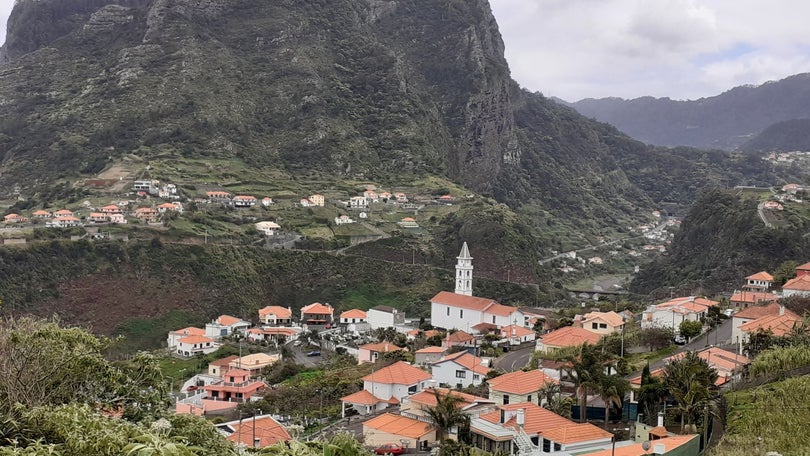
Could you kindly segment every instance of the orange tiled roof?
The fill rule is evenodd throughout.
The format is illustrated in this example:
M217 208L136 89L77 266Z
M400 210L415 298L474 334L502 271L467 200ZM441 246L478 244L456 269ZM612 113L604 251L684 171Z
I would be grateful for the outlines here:
M733 315L733 318L750 319L757 319L769 315L778 315L780 311L780 305L774 301L766 305L752 306L739 311Z
M558 443L565 444L570 444L612 438L613 434L590 423L577 423L566 426L564 426L543 432L543 437Z
M220 324L222 325L229 326L236 324L242 321L241 319L232 316L226 315L220 315L215 321Z
M490 403L494 402L489 399L458 391L454 391L446 388L429 388L408 397L411 402L422 404L429 407L434 407L437 405L436 392L443 397L448 395L461 398L461 402L457 403L457 408L463 409L475 403L482 402Z
M574 422L552 412L533 403L519 403L502 406L497 410L481 415L480 418L491 423L498 424L500 420L500 410L511 411L515 411L520 409L524 410L524 431L531 436L541 434L553 429L574 424ZM501 425L504 427L517 427L516 418L513 417Z
M608 449L587 454L589 456L633 456L649 454L650 450L644 450L641 443L619 447L612 449ZM699 436L695 434L690 435L678 435L655 440L650 443L653 445L664 445L665 451L669 452Z
M741 330L747 333L753 333L759 331L769 331L775 336L782 337L790 333L794 327L802 325L802 318L789 310L783 315L771 315L760 318L739 326Z
M492 390L521 395L531 393L537 391L548 383L560 383L555 379L548 376L541 370L537 369L528 371L517 371L501 375L487 381Z
M782 288L783 290L790 289L788 290L810 291L810 275L806 274L792 279L785 283Z
M50 216L51 214L50 212L43 210L36 210L38 211L34 211L32 215L37 216Z
M357 348L360 349L364 349L373 352L392 352L401 350L405 349L392 343L386 342L380 342L378 343L371 343L362 345Z
M502 305L491 299L462 295L445 291L441 291L432 298L430 302L461 308L479 311L501 316L509 316L518 308Z
M440 360L433 363L434 365L446 362L453 362L477 374L486 375L491 369L482 364L482 359L474 356L465 351L460 352L445 356Z
M284 427L269 416L265 415L254 419L246 419L229 423L229 427L233 429L233 433L225 438L234 443L241 443L251 447L257 447L261 448L274 445L281 441L288 441L293 438ZM259 441L257 443L254 438Z
M340 398L341 402L347 402L355 404L370 405L375 405L379 403L387 403L388 401L377 397L372 394L368 391L364 389L357 392Z
M452 333L448 333L445 339L447 342L454 343L466 343L475 340L475 337L463 331L460 330Z
M772 275L765 271L762 271L747 277L746 276L746 280L751 280L768 281L772 282L774 280Z
M410 385L433 378L430 374L420 369L402 361L399 361L364 377L363 380L376 383Z
M768 302L777 300L778 296L772 293L762 292L740 291L733 294L730 300L732 302L750 303L753 304L760 302Z
M568 326L554 331L541 337L542 344L555 347L565 347L581 345L585 343L594 344L598 343L601 337L600 335L584 329Z
M367 316L366 312L359 309L351 309L340 314L340 319L347 318L360 318L364 319L368 317Z
M364 428L370 428L388 434L405 437L413 439L421 438L432 431L432 426L428 423L402 416L386 413L363 423Z
M444 348L435 346L430 346L418 350L414 353L420 354L431 353L442 353L446 350Z
M794 268L797 270L810 270L810 262L809 262Z
M532 330L519 325L512 324L504 327L500 328L501 336L504 337L511 337L513 336L518 337L522 337L535 334Z
M291 310L287 308L280 306L267 306L258 310L259 317L261 318L265 316L270 314L274 315L278 318L285 319L291 318L292 314Z
M209 343L214 341L210 338L203 336L195 335L191 335L180 339L179 338L178 342L188 344L192 344Z
M235 200L242 200L249 201L258 199L254 196L246 195L238 195L233 198Z
M176 334L193 335L205 335L205 330L200 328L192 327L188 327L184 328L172 331L172 333Z
M306 306L301 309L301 314L325 314L332 315L334 310L331 306L322 304L317 302Z
M594 319L600 319L608 323L610 326L615 327L622 326L624 323L622 316L617 313L613 311L607 312L591 312L584 315L582 319L583 324L590 321Z
M71 215L74 213L71 211L66 209L62 209L61 210L57 210L57 211L53 213L56 215Z
M230 362L235 360L239 358L237 355L230 355L230 356L213 361L208 364L210 365L219 366L223 367L228 366Z

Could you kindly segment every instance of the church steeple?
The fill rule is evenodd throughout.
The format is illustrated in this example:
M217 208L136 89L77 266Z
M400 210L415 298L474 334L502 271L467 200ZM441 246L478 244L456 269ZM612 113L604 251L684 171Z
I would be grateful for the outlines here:
M473 271L472 258L469 252L468 247L466 242L464 242L459 255L457 258L456 273L456 280L455 293L461 295L472 296L472 285Z

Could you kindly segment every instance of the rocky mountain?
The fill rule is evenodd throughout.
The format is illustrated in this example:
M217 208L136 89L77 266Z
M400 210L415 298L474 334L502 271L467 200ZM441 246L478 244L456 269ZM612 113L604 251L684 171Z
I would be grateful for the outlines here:
M613 125L630 136L646 143L667 146L688 146L706 149L721 149L732 150L748 141L768 127L779 122L810 117L810 74L799 74L778 81L770 82L757 86L739 86L716 96L687 101L680 101L663 98L644 97L628 100L617 98L587 99L567 104L582 114Z

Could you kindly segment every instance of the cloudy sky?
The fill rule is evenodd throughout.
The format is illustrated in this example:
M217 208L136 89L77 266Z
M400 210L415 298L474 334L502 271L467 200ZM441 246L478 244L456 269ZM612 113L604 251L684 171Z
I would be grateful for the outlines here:
M757 84L802 72L810 72L810 34L807 30L807 21L810 16L810 2L795 0L549 0L490 0L506 45L506 55L514 78L525 88L572 101L588 97L618 96L627 98L648 95L678 99L691 99L714 95L738 85ZM14 0L0 0L0 42L4 41L6 20Z

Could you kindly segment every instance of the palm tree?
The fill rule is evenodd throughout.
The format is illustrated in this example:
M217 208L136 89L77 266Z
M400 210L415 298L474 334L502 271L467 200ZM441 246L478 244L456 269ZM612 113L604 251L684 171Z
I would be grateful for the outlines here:
M540 387L538 398L542 407L553 412L558 415L570 419L571 415L571 406L573 401L568 397L562 395L559 383L547 382Z
M651 417L657 414L660 405L669 395L667 388L664 382L661 378L652 375L650 371L649 364L647 364L642 371L640 388L639 392L638 409L643 412L645 417Z
M687 352L682 358L674 360L665 367L664 374L664 382L670 393L677 403L677 408L681 416L681 426L682 432L694 430L694 423L699 413L714 402L717 396L717 388L715 384L718 377L717 371L709 365L694 352Z
M597 389L601 379L604 375L603 364L604 355L597 350L595 346L586 343L581 346L578 355L566 357L567 365L565 369L569 377L574 383L579 402L580 418L581 423L586 421L586 412L588 389Z
M432 420L437 432L437 436L440 442L444 441L447 437L449 430L456 426L462 428L469 425L470 417L461 408L461 404L464 400L460 395L454 394L450 391L443 392L435 388L433 392L436 398L436 405L426 410L428 416Z
M621 409L624 397L630 387L630 382L624 378L617 375L603 375L598 385L598 392L605 404L605 409L604 424L608 424L610 408L614 406Z

